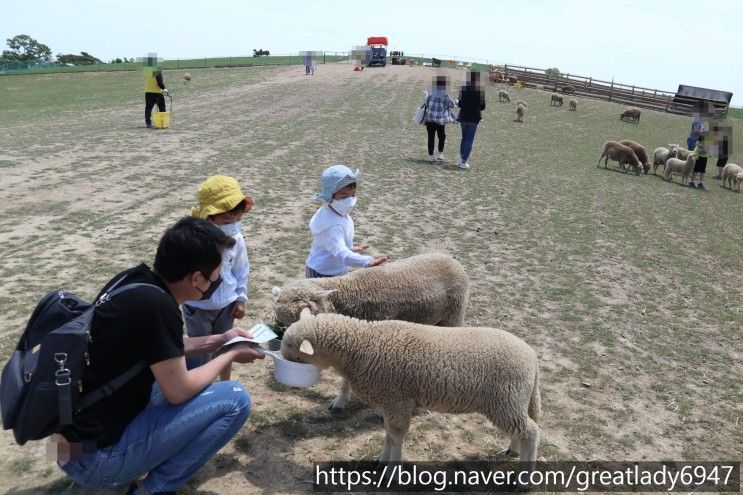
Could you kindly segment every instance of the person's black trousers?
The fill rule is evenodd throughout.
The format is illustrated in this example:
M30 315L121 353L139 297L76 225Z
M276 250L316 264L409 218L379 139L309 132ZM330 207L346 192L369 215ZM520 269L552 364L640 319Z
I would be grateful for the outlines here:
M434 151L434 145L435 135L438 134L438 150L441 154L444 150L445 138L446 138L444 125L430 122L426 122L426 127L428 135L428 151L429 155L433 155Z
M147 126L151 126L151 115L153 107L156 103L160 112L166 112L165 99L163 93L154 93L146 92L145 95L146 104L145 107L145 119Z

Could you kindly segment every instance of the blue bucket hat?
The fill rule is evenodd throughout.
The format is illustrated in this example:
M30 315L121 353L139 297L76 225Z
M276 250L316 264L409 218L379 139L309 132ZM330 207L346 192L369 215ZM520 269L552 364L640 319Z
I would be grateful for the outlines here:
M322 192L315 195L315 199L330 202L333 194L348 185L357 182L360 173L359 169L353 171L345 165L341 164L335 164L325 169L322 174L321 179Z

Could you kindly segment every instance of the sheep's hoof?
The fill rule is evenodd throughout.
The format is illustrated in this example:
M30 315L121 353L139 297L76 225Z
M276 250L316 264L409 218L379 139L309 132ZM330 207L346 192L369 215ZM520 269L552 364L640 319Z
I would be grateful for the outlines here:
M514 451L509 448L506 449L496 454L497 458L500 459L511 459L520 457L519 453Z

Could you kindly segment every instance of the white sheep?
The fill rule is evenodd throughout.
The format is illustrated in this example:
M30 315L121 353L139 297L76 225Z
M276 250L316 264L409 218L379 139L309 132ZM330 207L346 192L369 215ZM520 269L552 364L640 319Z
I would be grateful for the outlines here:
M740 192L741 182L743 182L743 167L733 163L729 163L724 166L722 174L723 188L725 188L726 181L729 181L730 189L735 191Z
M597 167L599 167L601 158L605 158L605 168L608 168L608 160L618 161L621 169L626 170L624 165L628 165L632 166L638 176L641 169L641 164L634 152L631 148L620 143L612 141L607 141L604 145L600 156L598 160Z
M648 154L645 148L641 145L636 142L629 140L621 140L620 143L632 149L638 159L642 165L643 170L646 175L649 172L650 166Z
M500 90L498 94L498 100L501 101L509 102L510 104L510 98L509 93L503 90Z
M518 100L517 102L517 106L520 105L524 106L524 108L528 107L526 102L522 100Z
M551 96L550 106L554 105L557 106L562 106L563 104L563 96L553 93Z
M516 111L517 117L516 121L521 122L523 122L523 118L526 110L526 107L520 103L516 105Z
M572 111L576 111L577 109L577 103L578 103L576 99L570 99L569 102L569 110Z
M693 170L696 159L693 155L689 155L685 161L677 158L670 158L666 161L665 174L666 180L671 180L672 178L671 174L674 172L682 176L682 184L687 184L689 176Z
M371 321L382 320L401 320L440 326L455 327L463 324L469 297L469 279L461 264L448 254L435 252L415 256L374 267L354 271L346 275L337 277L305 279L291 283L283 289L273 287L274 307L277 323L288 326L298 320L302 309L309 308L312 314L327 313L337 313ZM344 382L338 395L330 405L333 411L343 409L350 399L348 384Z
M631 107L624 110L620 116L620 120L635 121L633 122L639 123L641 114L641 110L635 107Z
M691 155L692 151L681 147L677 147L676 154L676 158L677 158L681 160L685 160Z
M358 397L381 410L386 430L384 446L379 458L383 462L401 462L402 445L415 409L421 407L440 412L457 414L481 413L511 438L508 453L519 454L522 462L535 463L539 439L538 423L541 413L537 353L523 340L503 330L481 327L442 328L399 321L370 322L333 314L310 315L309 310L303 310L299 321L290 326L284 334L281 351L285 359L310 363L322 368L332 367L347 380Z
M662 164L665 171L665 163L669 158L676 157L676 153L679 145L669 143L668 148L664 147L659 147L654 150L653 157L653 171L657 176L657 168Z

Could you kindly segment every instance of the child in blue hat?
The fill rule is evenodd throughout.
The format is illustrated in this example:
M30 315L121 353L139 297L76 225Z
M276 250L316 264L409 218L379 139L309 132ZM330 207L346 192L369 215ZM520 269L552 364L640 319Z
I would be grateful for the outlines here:
M377 266L388 260L387 255L376 258L358 253L368 248L368 244L353 246L354 226L350 213L356 204L356 184L360 173L358 169L354 171L342 164L336 164L325 169L321 177L322 192L315 195L315 199L325 202L313 216L309 225L313 238L311 250L306 262L306 277L310 278L339 276L348 273L348 266L369 267Z

